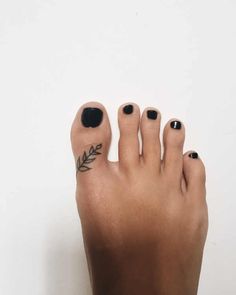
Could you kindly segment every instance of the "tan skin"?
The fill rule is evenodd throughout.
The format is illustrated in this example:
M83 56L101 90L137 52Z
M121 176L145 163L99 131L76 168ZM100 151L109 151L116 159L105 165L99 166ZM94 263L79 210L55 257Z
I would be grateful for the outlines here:
M184 126L179 130L172 129L168 121L164 131L164 153L162 161L159 136L160 116L154 120L147 119L145 109L140 119L138 106L133 103L134 109L131 115L123 114L121 105L118 114L118 118L121 135L119 142L119 162L111 162L107 160L111 134L108 116L104 107L95 101L81 107L73 123L71 135L72 147L76 161L86 150L87 154L91 147L102 146L92 162L88 164L91 169L77 173L77 185L76 198L82 226L84 242L93 292L97 295L129 294L188 295L195 295L197 292L203 252L207 231L208 223L205 186L205 173L204 166L200 158L194 159L190 157L191 151L183 155L184 131ZM97 107L103 111L103 121L97 128L84 127L80 118L85 107ZM139 127L142 133L142 154L139 154L140 144L137 133Z

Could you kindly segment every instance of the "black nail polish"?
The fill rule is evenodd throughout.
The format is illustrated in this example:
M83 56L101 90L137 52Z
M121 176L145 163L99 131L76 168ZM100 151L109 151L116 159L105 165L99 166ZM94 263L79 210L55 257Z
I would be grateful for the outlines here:
M84 109L82 113L81 120L84 127L91 127L93 128L98 126L101 124L103 117L103 111L98 108L93 108L89 107Z
M148 109L147 114L148 119L155 120L157 119L157 115L158 115L157 111L153 110L149 110Z
M180 121L172 121L170 124L171 128L179 130L181 129L182 125Z
M126 114L131 114L133 111L133 105L127 105L123 107L123 112Z
M193 159L198 159L198 153L194 152L192 153L191 154L190 152L189 157Z

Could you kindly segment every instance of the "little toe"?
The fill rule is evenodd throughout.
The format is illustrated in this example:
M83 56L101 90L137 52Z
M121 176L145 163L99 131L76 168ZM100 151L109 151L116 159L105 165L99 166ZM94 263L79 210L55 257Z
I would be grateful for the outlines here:
M205 173L205 169L204 165L197 152L192 151L188 151L190 152L185 153L183 159L183 170L184 176L186 183L186 192L189 196L194 197L196 197L200 199L205 198L205 180L206 178Z
M159 111L157 109L153 108L146 108L143 112L141 119L141 125L140 125L142 140L142 153L143 159L145 163L150 164L150 167L153 167L159 171L160 171L161 159L161 147L159 133L160 135L160 127L161 115Z
M169 180L174 184L180 185L181 177L182 179L183 159L183 148L185 136L185 129L183 123L175 119L171 119L166 125L164 129L163 140L164 145L163 166L164 173L168 176Z
M107 113L104 106L97 102L89 102L80 107L77 113L72 125L71 132L71 141L73 153L76 161L76 168L77 174L82 175L80 174L86 175L89 170L93 171L97 170L97 167L101 167L108 164L107 156L108 154L111 138L111 130L109 121Z
M118 111L118 120L120 132L119 147L119 162L121 167L125 167L125 169L129 169L133 168L133 165L137 165L139 163L139 159L140 155L139 150L140 149L139 144L138 134L140 121L140 111L138 105L131 103L121 105Z

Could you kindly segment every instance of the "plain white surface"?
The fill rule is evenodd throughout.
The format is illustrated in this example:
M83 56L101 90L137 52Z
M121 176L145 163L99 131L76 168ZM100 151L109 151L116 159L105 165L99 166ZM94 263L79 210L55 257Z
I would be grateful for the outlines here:
M110 159L117 160L118 128L116 114L120 104L131 100L138 103L142 109L147 106L156 106L162 111L163 123L172 117L178 117L184 121L187 129L186 149L197 149L206 164L208 175L208 197L210 224L199 290L199 295L236 295L236 231L236 199L235 178L236 122L235 117L236 101L235 71L236 65L236 0L178 0L129 1L21 0L0 1L0 132L1 142L0 167L0 295L91 295L79 221L74 200L74 164L70 148L69 131L75 113L80 105L89 100L97 100L105 104L110 116L113 133Z

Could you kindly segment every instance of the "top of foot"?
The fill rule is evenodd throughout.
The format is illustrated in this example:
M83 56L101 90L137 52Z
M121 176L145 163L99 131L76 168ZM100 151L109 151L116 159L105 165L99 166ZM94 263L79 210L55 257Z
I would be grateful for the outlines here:
M98 265L108 258L107 266L111 273L113 268L117 267L126 273L125 269L126 263L122 261L129 258L133 274L133 280L141 275L138 272L139 266L153 268L152 276L156 276L156 282L153 286L153 290L163 290L166 279L169 283L177 285L176 292L164 293L159 292L158 294L175 294L187 295L196 294L201 262L202 253L207 231L207 209L205 195L205 171L203 163L196 151L189 151L183 154L183 149L185 134L184 124L178 119L172 118L165 126L163 134L163 158L161 158L161 148L160 131L161 115L160 111L153 107L146 108L140 116L140 108L134 103L128 103L120 107L118 111L118 122L120 131L119 148L119 162L111 162L107 159L111 138L111 130L108 115L104 106L97 102L90 102L80 107L73 123L71 133L72 147L76 163L77 187L77 202L83 230L86 251L94 282L106 280L98 269ZM140 290L145 290L146 279L140 280ZM181 273L177 275L174 270L181 267ZM139 128L141 132L141 143L138 136ZM100 259L94 253L102 253ZM126 294L145 294L135 292ZM123 275L118 271L118 277ZM157 294L152 291L148 294ZM117 261L121 262L122 266Z

